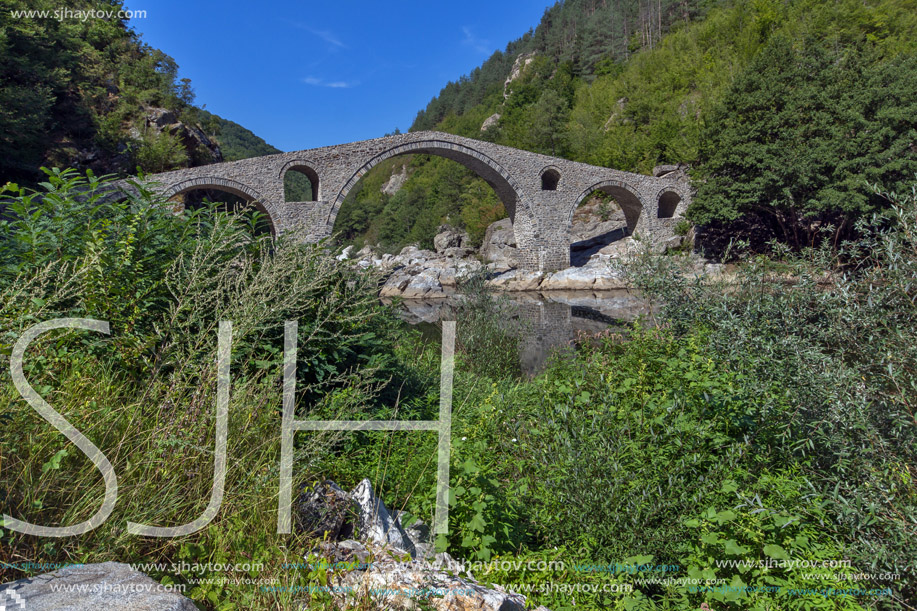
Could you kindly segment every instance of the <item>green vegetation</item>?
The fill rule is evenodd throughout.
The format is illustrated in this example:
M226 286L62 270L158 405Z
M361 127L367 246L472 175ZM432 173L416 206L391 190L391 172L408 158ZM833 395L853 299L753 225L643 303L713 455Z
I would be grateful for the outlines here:
M177 62L161 51L146 45L124 20L13 18L12 11L48 10L51 14L65 8L50 0L4 0L0 5L0 118L0 182L13 181L32 185L41 179L41 165L92 169L98 173L135 174L137 167L152 172L221 160L215 147L195 138L182 141L177 134L147 126L147 116L155 109L166 109L185 125L201 129L212 139L219 137L226 160L279 152L246 129L193 106L194 95L189 78L179 78ZM123 2L111 0L77 0L66 5L69 10L121 11Z
M773 238L799 249L827 237L833 244L855 237L856 220L888 207L867 189L867 180L898 189L917 171L916 63L917 5L914 1L731 0L722 2L595 2L584 0L559 3L547 12L535 32L513 42L466 77L448 85L418 115L411 130L435 129L597 165L647 173L657 164L691 163L699 191L687 215L704 228L701 245L710 255L722 255L731 239L744 240L760 253ZM439 223L427 221L402 234L392 247L433 238L425 232ZM439 208L434 214L481 224L479 213L463 206L459 214ZM504 90L504 83L521 53L531 60ZM484 120L498 112L496 125L482 132ZM417 194L410 203L435 199L429 191ZM433 175L422 163L413 165L414 174ZM397 218L405 201L386 204ZM367 233L366 225L349 229L348 236ZM646 23L658 24L650 36Z
M83 536L47 540L0 530L3 561L42 557L70 563L114 559L127 562L212 561L265 562L265 573L290 578L282 563L301 561L305 544L275 534L280 396L284 320L300 321L297 381L303 409L336 417L385 417L399 388L413 389L409 370L392 351L396 319L376 302L375 278L339 267L320 247L281 243L256 235L248 219L206 207L177 214L145 188L121 202L106 202L100 197L105 181L54 171L42 187L42 197L22 189L9 194L9 220L2 221L0 253L0 344L8 372L12 343L34 323L66 316L110 321L111 335L65 330L48 333L33 344L26 356L25 377L49 403L104 451L119 477L119 504L105 525ZM9 382L0 401L2 473L0 495L4 512L37 524L59 525L80 522L96 511L102 483L94 466L22 400ZM181 525L200 515L210 496L214 443L216 324L223 319L233 322L232 391L228 439L229 469L221 515L206 529L189 537L159 541L125 534L125 520L158 525ZM289 604L290 595L214 585L197 587L190 594L203 605L225 608L230 600L240 608L272 608ZM332 443L334 433L301 439L296 461L311 475L308 465ZM202 575L157 573L155 577L180 581ZM22 576L4 565L0 582Z
M269 144L249 130L234 122L220 117L205 110L198 110L198 118L204 124L210 126L212 131L219 141L224 161L234 161L247 158L276 154L283 152Z
M912 401L917 379L914 279L917 275L917 185L908 193L888 196L890 214L858 227L864 237L836 254L829 245L775 262L760 256L743 262L728 285L695 281L680 258L645 256L627 269L636 285L662 304L653 326L636 325L625 338L617 335L584 336L534 380L520 378L518 333L524 332L507 303L488 295L477 278L464 287L471 297L456 314L459 326L452 437L450 535L438 538L438 547L468 561L511 560L524 563L491 565L476 576L487 581L531 588L529 600L558 609L698 609L703 602L725 609L902 609L914 597L917 437ZM283 320L299 320L298 417L434 419L438 405L439 347L400 325L375 298L376 277L338 264L323 249L257 237L254 220L205 207L175 215L143 187L120 203L99 199L104 180L51 171L42 194L13 190L0 251L0 348L5 356L27 326L60 316L110 320L111 336L63 330L42 337L27 353L25 376L41 395L107 454L119 475L119 504L107 524L85 535L51 540L0 532L4 555L35 562L117 560L132 562L262 561L259 578L277 578L283 586L307 586L330 578L322 571L283 568L309 554L314 540L275 534ZM3 511L38 524L71 524L95 512L101 485L96 469L6 386L0 435ZM297 435L297 482L332 479L348 487L369 476L389 505L429 522L435 504L435 434L368 432ZM222 509L211 525L192 536L156 542L124 534L123 521L181 525L199 516L209 494L213 444L216 326L221 319L233 321L232 393L228 450L231 462ZM292 594L217 581L188 591L204 608L283 608L295 604ZM162 571L153 575L164 582L185 582L200 575ZM827 588L878 588L875 594L824 595ZM598 590L576 592L546 588L550 583L594 585ZM662 576L650 568L607 570L613 564L670 566ZM860 262L850 273L836 272L838 259ZM797 562L849 562L845 567L792 565ZM5 568L3 579L22 575Z

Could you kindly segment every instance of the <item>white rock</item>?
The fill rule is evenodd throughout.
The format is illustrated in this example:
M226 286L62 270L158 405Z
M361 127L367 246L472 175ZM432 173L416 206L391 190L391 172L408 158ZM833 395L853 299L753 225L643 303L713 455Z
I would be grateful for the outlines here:
M414 553L413 545L407 535L401 527L391 516L381 499L375 495L371 482L368 478L360 482L350 495L359 506L360 513L359 520L359 532L361 540L371 542L381 546L389 546L406 553Z
M349 259L350 255L353 250L353 245L349 245L343 249L343 251L335 258L339 261L343 261Z

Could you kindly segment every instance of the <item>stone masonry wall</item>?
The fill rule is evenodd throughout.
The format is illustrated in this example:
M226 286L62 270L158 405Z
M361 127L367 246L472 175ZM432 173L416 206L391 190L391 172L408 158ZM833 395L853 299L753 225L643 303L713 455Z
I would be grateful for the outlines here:
M364 173L388 157L413 153L436 154L462 163L480 175L494 188L512 219L523 269L552 271L569 266L570 227L573 213L579 203L596 189L608 189L627 198L637 219L633 232L654 244L659 244L672 235L673 228L690 202L690 185L683 171L671 171L661 176L648 176L578 163L440 132L414 132L370 140L179 170L151 176L163 194L169 197L194 188L213 188L227 191L255 201L269 217L276 233L292 232L308 241L317 241L331 234L338 211L347 194ZM317 202L284 202L283 175L293 169L303 170L319 183L313 187ZM667 192L676 193L680 199L673 218L658 218L659 199ZM542 173L549 169L559 174L556 190L542 190Z

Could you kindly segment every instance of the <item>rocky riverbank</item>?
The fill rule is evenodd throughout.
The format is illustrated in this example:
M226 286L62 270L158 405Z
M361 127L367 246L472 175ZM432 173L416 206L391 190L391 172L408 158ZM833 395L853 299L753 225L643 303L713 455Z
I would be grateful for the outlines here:
M518 253L510 219L494 222L487 230L482 244L477 248L472 247L470 237L464 232L443 226L434 239L434 250L421 249L415 246L406 246L399 254L383 253L379 249L367 246L355 253L352 246L344 249L337 258L351 261L359 267L380 269L386 279L379 293L383 298L400 297L406 299L437 299L454 295L462 279L478 273L485 273L492 288L506 292L601 291L631 288L624 273L624 265L640 251L642 244L627 234L623 212L607 213L600 202L591 202L577 210L572 228L571 267L554 272L525 271L518 268ZM674 237L662 247L664 251L678 251L690 249L691 235ZM721 267L695 256L694 267L697 273L706 275L720 273Z

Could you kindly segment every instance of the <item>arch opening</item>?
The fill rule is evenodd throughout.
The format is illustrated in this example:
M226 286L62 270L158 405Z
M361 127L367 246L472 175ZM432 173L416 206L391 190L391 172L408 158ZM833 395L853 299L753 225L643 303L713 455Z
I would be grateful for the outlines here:
M637 195L625 186L616 184L598 184L582 194L570 215L571 255L571 264L575 266L584 266L595 254L616 256L625 253L630 242L624 240L635 233L643 207Z
M343 243L359 248L370 246L384 252L397 253L406 245L415 244L423 249L444 251L450 248L461 248L467 255L480 247L490 224L510 216L503 202L489 183L466 166L442 156L406 153L380 161L360 177L349 189L334 219L333 234L338 235ZM433 237L445 230L448 226L454 235L434 243Z
M500 165L482 153L452 142L430 140L403 144L384 151L366 162L356 170L338 194L332 207L327 222L338 230L336 221L344 201L355 188L365 188L358 185L363 177L375 167L389 163L391 158L406 155L424 155L456 162L481 179L469 194L457 193L457 199L478 198L484 199L483 208L489 208L491 214L508 217L511 225L507 228L520 249L513 247L514 254L532 243L535 233L535 223L528 202L521 197L522 189ZM406 221L414 221L413 216L426 210L429 203L417 201L412 214L407 215ZM484 229L479 228L480 239L484 240ZM428 234L433 224L427 217ZM403 195L399 193L391 197L407 198L407 194ZM487 202L488 194L496 197ZM502 212L496 202L502 203ZM486 183L491 189L482 188ZM513 261L509 266L515 266Z
M319 177L316 171L307 165L296 162L291 162L282 170L285 202L301 202L318 201L320 197L320 184Z
M682 199L678 194L672 191L667 191L658 198L657 218L671 218L675 217L678 205L681 203Z
M541 177L541 190L546 191L556 191L560 180L560 174L556 169L550 168L542 172Z
M249 194L241 190L220 185L192 185L176 191L169 197L169 201L175 203L175 211L192 210L213 206L218 210L230 212L243 216L255 235L277 235L273 220L268 210Z

